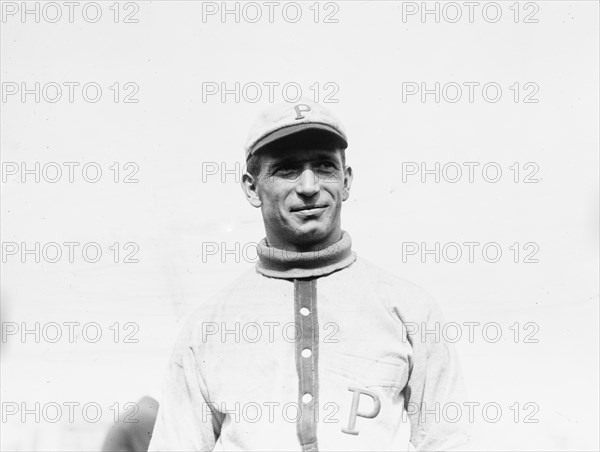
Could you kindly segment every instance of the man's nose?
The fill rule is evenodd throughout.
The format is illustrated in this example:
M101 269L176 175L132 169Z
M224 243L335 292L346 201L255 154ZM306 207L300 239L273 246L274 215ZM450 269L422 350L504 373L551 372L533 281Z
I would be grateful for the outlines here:
M314 171L310 169L305 169L302 173L296 185L296 190L298 194L303 196L308 197L312 196L317 193L320 189L318 178Z

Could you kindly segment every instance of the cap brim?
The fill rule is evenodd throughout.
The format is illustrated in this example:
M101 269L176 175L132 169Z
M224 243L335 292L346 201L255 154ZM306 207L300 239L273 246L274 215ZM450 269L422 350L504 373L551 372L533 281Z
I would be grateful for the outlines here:
M303 123L301 124L296 124L279 129L264 137L254 145L248 154L248 158L263 147L281 139L300 132L308 130L319 130L328 132L340 139L345 149L347 146L347 140L343 135L334 128L328 125L319 123Z

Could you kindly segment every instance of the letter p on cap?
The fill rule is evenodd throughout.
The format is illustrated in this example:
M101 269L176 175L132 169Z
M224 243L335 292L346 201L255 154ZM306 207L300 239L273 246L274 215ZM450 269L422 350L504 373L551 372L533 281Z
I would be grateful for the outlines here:
M294 105L295 112L296 110L296 115L295 119L298 120L304 119L305 116L301 113L311 111L311 107L309 105L303 104L299 104L295 106Z

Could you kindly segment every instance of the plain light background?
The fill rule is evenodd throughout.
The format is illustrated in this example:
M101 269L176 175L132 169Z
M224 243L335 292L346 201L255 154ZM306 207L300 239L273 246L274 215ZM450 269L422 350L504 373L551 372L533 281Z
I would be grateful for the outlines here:
M97 402L105 412L100 422L21 422L17 415L2 425L2 450L97 450L111 421L110 405L136 401L147 393L160 399L160 386L174 340L185 315L253 264L230 256L202 256L203 244L223 242L230 249L259 241L264 235L260 213L245 201L235 175L202 175L203 165L243 166L243 143L254 116L269 103L265 92L258 103L213 96L202 102L202 83L298 83L309 98L313 84L336 83L338 103L325 104L345 122L349 137L347 157L355 175L350 199L343 206L343 223L358 254L427 289L440 304L449 322L498 322L504 335L498 343L485 342L479 329L472 344L463 339L457 343L471 402L497 402L504 410L499 423L485 422L479 414L474 425L476 447L488 450L598 450L598 2L539 2L538 23L514 23L510 2L501 2L503 18L490 24L477 11L474 22L421 21L417 15L402 22L402 2L338 2L337 23L313 23L309 3L302 3L303 18L293 25L276 13L274 22L220 21L217 15L202 22L202 2L139 2L138 23L113 23L109 3L102 2L103 18L93 25L76 14L74 23L22 22L17 15L1 23L1 78L3 83L98 82L104 90L99 103L86 103L77 89L75 102L22 102L14 95L1 104L2 162L28 163L97 162L105 172L97 184L86 183L76 172L76 182L36 183L11 176L2 186L2 242L99 242L107 254L112 243L137 242L139 263L114 263L108 253L98 264L87 263L78 255L73 263L21 262L18 256L7 257L1 271L3 322L99 322L104 338L95 344L10 339L2 345L2 403ZM487 263L478 253L475 262L421 262L417 256L401 261L402 242L498 242L504 253L499 263ZM402 162L459 162L498 163L504 171L499 183L486 183L477 171L475 182L420 182L417 175L402 183ZM402 83L497 82L504 90L498 103L485 102L477 89L475 101L423 102L416 96L402 102ZM114 183L107 167L114 163L136 162L139 184ZM116 82L138 84L137 103L114 103L108 88ZM509 165L537 163L539 184L513 183ZM539 263L513 263L509 245L535 241ZM137 322L137 344L111 342L109 325ZM538 84L537 103L514 103L509 87L516 82ZM538 343L513 342L509 327L515 323L536 323ZM513 422L513 403L536 403L538 423Z

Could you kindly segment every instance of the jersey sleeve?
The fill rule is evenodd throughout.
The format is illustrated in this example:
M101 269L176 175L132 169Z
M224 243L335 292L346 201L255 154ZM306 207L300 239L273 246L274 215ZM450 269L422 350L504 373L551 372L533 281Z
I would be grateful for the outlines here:
M446 342L441 332L444 326L443 319L439 309L429 296L424 302L427 306L419 321L406 325L409 340L413 348L413 358L412 367L405 391L405 404L407 413L411 423L411 445L417 451L427 451L466 450L469 440L468 419L465 415L466 392L458 359L453 344Z
M201 361L197 355L199 351L195 344L195 322L193 317L183 329L177 341L169 363L163 386L157 420L149 447L149 452L168 451L208 451L213 449L220 433L220 419L207 399L207 389L199 365Z

